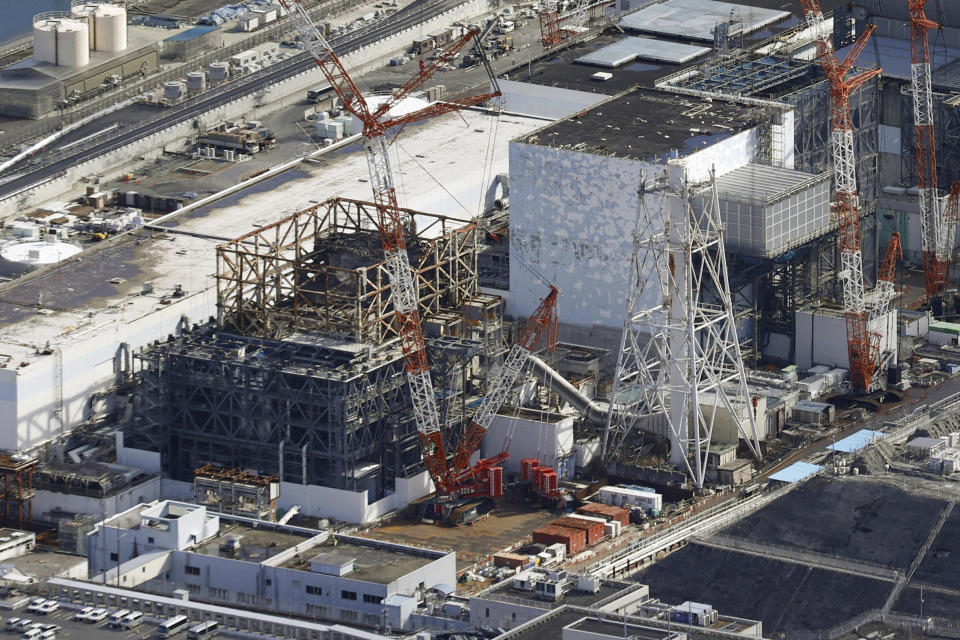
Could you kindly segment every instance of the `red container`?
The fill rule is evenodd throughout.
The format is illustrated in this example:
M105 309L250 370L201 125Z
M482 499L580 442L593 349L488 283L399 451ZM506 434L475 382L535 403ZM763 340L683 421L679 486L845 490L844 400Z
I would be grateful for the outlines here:
M541 480L539 488L542 493L547 496L551 496L557 493L558 487L558 477L556 473L551 470L541 474L540 480Z
M583 550L586 546L586 532L582 530L572 529L548 525L533 531L532 536L535 543L550 545L551 544L562 543L566 545L568 555L574 555Z
M628 526L630 522L629 519L629 510L611 505L600 504L596 503L587 503L577 509L576 512L583 515L602 517L608 521L618 521L624 526Z
M597 543L604 538L604 524L600 522L595 522L569 517L564 517L552 522L553 525L567 528L584 530L587 536L586 541L587 545L591 546Z
M521 481L534 481L535 470L539 467L540 463L538 459L528 459L521 459Z
M488 469L489 495L490 497L495 498L503 497L504 493L503 484L503 471L502 467L492 467Z
M537 468L535 478L535 485L538 490L545 493L544 486L544 476L554 471L552 467L542 466Z

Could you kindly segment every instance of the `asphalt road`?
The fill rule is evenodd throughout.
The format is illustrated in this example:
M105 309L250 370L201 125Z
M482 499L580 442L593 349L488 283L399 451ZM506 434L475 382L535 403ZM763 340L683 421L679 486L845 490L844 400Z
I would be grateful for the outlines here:
M145 116L143 105L133 105L105 116L81 128L64 142L98 132L118 123L126 125L114 131L112 135L88 145L78 145L44 165L30 168L14 178L0 184L0 200L51 178L78 164L123 146L133 140L145 137L174 125L188 120L238 98L255 93L263 88L303 72L315 64L309 53L302 53L232 82L215 92L209 92L187 100L173 108L168 109L159 119L137 125ZM409 5L368 30L357 33L350 33L333 40L330 45L342 56L410 27L460 4L463 0L420 0Z

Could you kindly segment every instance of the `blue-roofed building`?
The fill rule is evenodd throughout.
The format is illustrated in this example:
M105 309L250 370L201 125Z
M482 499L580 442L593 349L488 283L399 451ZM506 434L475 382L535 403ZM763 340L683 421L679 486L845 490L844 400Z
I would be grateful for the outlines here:
M178 61L187 61L203 52L222 47L223 43L223 33L219 26L201 25L177 33L163 40L162 45L162 58Z
M827 447L828 449L843 453L854 453L864 448L870 444L884 437L884 433L864 429L838 441Z
M823 467L809 463L800 461L793 464L769 476L770 480L788 483L794 483L808 478L814 475L820 471Z

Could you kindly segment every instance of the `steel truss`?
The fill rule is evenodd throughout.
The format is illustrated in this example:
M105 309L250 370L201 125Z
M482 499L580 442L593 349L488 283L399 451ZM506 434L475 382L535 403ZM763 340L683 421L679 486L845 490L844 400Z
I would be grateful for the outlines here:
M388 263L380 252L380 239L376 204L335 197L217 247L217 292L220 325L223 329L245 335L274 338L305 330L335 333L358 342L378 343L398 335L392 300ZM405 229L412 266L416 276L415 290L422 315L439 312L443 308L458 308L477 292L477 232L474 225L441 216L401 209L405 219L416 220L416 229Z
M759 439L743 366L732 305L720 217L719 199L714 180L710 199L699 213L690 205L691 191L682 165L670 163L670 183L662 193L668 211L663 217L651 215L647 208L645 188L641 187L634 256L631 265L631 288L627 293L627 316L617 362L608 424L604 434L603 451L606 460L616 459L633 431L665 432L671 443L671 461L689 475L698 488L703 486L715 422L722 410L736 421L740 437L756 458L760 458ZM657 304L640 306L646 279L656 282L661 301Z
M207 464L277 475L281 480L356 491L368 489L372 501L391 488L394 477L409 477L423 470L409 392L403 372L402 353L395 339L381 346L339 344L333 340L299 334L283 341L226 334L211 324L196 328L174 340L149 346L134 355L139 383L134 396L134 427L127 438L131 445L161 452L164 469L172 478L191 481L194 469ZM474 392L470 362L483 346L465 338L441 337L427 340L431 357L442 369L441 423L452 440L462 431L466 417L465 396Z

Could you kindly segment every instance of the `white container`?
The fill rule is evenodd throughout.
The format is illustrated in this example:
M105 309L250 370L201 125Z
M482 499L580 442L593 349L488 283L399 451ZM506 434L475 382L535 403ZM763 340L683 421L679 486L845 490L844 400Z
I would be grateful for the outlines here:
M247 14L239 19L238 25L241 31L248 32L256 30L259 25L259 16Z
M170 81L164 83L163 95L164 99L173 100L179 100L185 94L185 87L184 83L177 81Z
M204 91L206 87L206 73L202 71L195 71L193 72L189 72L186 77L186 86L189 91L194 92Z
M104 52L116 52L125 50L127 46L127 21L126 8L122 3L109 0L72 0L71 13L78 18L86 19L89 29L89 49Z
M86 20L76 18L65 12L48 12L34 16L33 29L34 59L39 62L47 62L58 66L77 67L86 66L89 62L89 29Z
M211 82L221 82L227 80L229 76L230 65L225 62L213 62L208 65L209 78Z
M6 275L22 274L43 266L59 262L80 253L82 249L77 245L72 243L59 241L42 241L11 242L0 249L0 272Z

